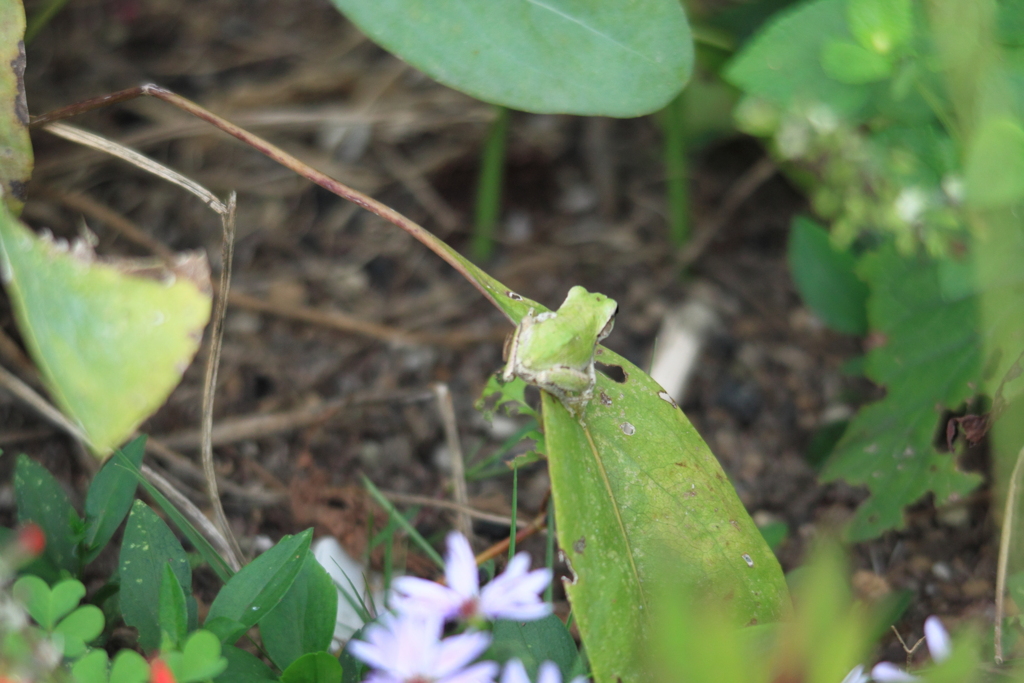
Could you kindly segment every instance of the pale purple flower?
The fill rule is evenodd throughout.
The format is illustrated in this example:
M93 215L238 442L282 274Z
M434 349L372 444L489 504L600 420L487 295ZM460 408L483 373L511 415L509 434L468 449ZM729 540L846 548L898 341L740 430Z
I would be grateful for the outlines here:
M490 634L473 632L441 639L443 623L439 618L403 617L385 614L378 623L368 627L364 635L365 640L351 640L348 646L349 653L371 666L373 670L366 683L493 683L499 665L490 661L469 664L486 650L491 640Z
M445 619L461 618L470 622L483 619L535 620L551 614L551 606L540 599L539 594L551 582L551 571L546 568L530 571L530 557L525 553L517 554L509 563L505 571L480 590L476 561L468 541L462 534L453 531L448 536L445 575L447 586L415 577L400 577L393 582L392 608L401 614L429 616Z
M858 664L846 675L842 681L842 683L867 683L870 681L870 677L865 673L863 665Z
M521 661L517 659L513 659L507 662L503 671L500 683L531 683L531 682ZM546 661L540 666L536 683L562 683L561 671L554 662ZM569 683L585 683L586 679L582 677L576 677Z
M924 625L925 639L930 654L934 662L940 663L950 656L952 649L950 636L938 618L934 615L927 618ZM873 680L879 683L907 683L921 680L889 662L881 662L872 669L871 676Z

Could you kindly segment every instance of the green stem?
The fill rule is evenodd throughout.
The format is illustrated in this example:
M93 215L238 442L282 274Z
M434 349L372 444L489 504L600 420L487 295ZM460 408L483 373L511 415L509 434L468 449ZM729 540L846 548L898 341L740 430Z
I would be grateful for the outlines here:
M493 251L495 226L500 213L506 149L506 143L510 114L507 108L499 106L496 109L497 115L490 128L481 157L481 166L478 180L472 252L476 260L483 261L490 257Z
M686 153L686 136L683 107L683 94L679 94L663 111L664 145L664 160L666 180L666 193L668 218L671 241L679 247L686 242L689 236L689 210Z
M514 557L516 546L517 524L516 526L517 516L518 488L518 468L515 461L513 461L513 483L512 490L511 513L512 523L511 521L509 550L508 557L510 561Z

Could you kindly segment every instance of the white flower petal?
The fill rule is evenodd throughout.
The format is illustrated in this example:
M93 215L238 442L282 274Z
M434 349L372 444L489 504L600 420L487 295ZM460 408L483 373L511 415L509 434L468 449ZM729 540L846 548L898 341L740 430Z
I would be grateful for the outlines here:
M495 677L498 672L498 666L495 662L489 661L485 661L476 664L451 676L438 679L436 683L493 683Z
M871 678L878 683L909 683L919 681L919 678L908 673L889 662L882 662L874 666L871 672Z
M545 661L540 665L538 679L537 683L561 683L561 671L555 663L550 661Z
M927 645L933 660L937 663L944 661L950 656L952 649L951 639L938 617L932 615L927 618L924 625L924 631Z
M460 533L453 531L447 535L447 545L446 566L445 573L448 587L465 598L473 597L479 594L479 576L474 554L466 537Z
M471 632L449 637L441 641L437 651L437 655L432 668L431 675L438 678L451 675L464 667L475 659L487 649L491 641L490 634L479 632Z
M464 599L458 592L435 582L413 577L398 577L393 583L393 589L390 605L395 611L405 615L432 617L446 619L456 615Z
M856 665L844 678L842 683L866 683L870 680L868 675L865 674L863 665Z
M507 662L501 676L501 683L531 683L529 679L524 666L519 659L512 659Z

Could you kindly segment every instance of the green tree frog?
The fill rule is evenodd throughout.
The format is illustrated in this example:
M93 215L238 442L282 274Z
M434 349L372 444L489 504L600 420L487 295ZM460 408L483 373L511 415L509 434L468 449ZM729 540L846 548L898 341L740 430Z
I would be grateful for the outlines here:
M550 393L559 399L574 417L581 418L588 402L592 397L596 379L594 365L595 346L611 332L618 303L603 294L589 292L581 286L573 286L558 311L535 314L532 308L523 318L506 344L505 353L507 361L501 378L507 382L517 377Z

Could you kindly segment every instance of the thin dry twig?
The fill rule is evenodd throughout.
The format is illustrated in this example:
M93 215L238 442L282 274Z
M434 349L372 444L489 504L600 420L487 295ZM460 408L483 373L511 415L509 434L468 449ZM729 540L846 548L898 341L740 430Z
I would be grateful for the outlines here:
M723 198L718 209L700 228L690 241L684 246L679 256L679 262L682 267L689 267L699 258L739 207L762 185L773 176L778 170L774 161L768 157L764 157L742 174L731 186Z
M471 518L464 510L469 507L468 502L468 490L465 477L464 463L454 408L450 392L447 385L443 383L434 384L434 390L445 433L451 467L453 496L460 510L456 516L455 528L467 538L471 540L473 531Z
M397 179L410 193L414 198L434 219L448 234L454 232L460 227L460 219L458 214L427 180L419 170L394 149L390 147L383 146L378 149L378 155L386 170Z
M425 496L380 490L381 494L390 501L400 504L425 506L451 510L465 514L469 517L497 524L506 527L510 527L512 523L511 517L490 513L468 506L464 506L454 502ZM529 522L522 520L515 520L516 528L525 528L529 526Z
M198 183L136 151L101 136L61 123L52 123L42 127L47 132L82 145L105 152L153 174L188 191L204 202L214 211L223 216L228 212L228 207L210 191Z
M73 437L87 444L91 443L88 437L83 430L64 415L26 383L0 366L0 385L39 413L42 417Z
M208 356L204 381L201 429L203 434L201 457L209 502L214 512L215 520L227 542L230 552L225 558L230 566L237 571L241 568L242 552L237 540L231 530L218 492L216 470L214 465L212 441L213 409L223 338L224 324L227 308L227 295L230 290L230 282L234 250L236 203L236 193L232 192L226 205L228 210L222 217L223 239L220 283L212 323L210 348Z
M424 245L466 278L486 299L498 306L496 296L481 280L474 267L463 261L429 231L394 209L312 167L278 147L191 101L159 86L148 84L66 106L32 119L30 126L35 127L74 116L118 102L122 102L142 96L151 96L162 100L207 122L324 189L361 207L398 227Z
M84 443L90 443L83 431L30 387L0 366L0 384L64 432ZM195 506L167 480L151 468L143 464L142 471L148 480L160 489L166 496L177 504L179 508L190 520L222 554L226 548L226 542L217 530Z
M328 420L340 411L352 407L371 404L396 402L417 402L434 399L433 392L421 389L381 393L365 393L353 394L285 411L222 419L212 430L211 439L213 445L218 446L249 439L254 439L289 431ZM201 432L194 430L182 430L157 437L165 447L187 449L200 447L202 442Z
M535 534L546 529L547 513L546 508L542 513L538 514L528 525L516 533L516 542L517 546L523 541ZM476 561L478 565L508 552L511 542L510 538L504 538L476 556Z

